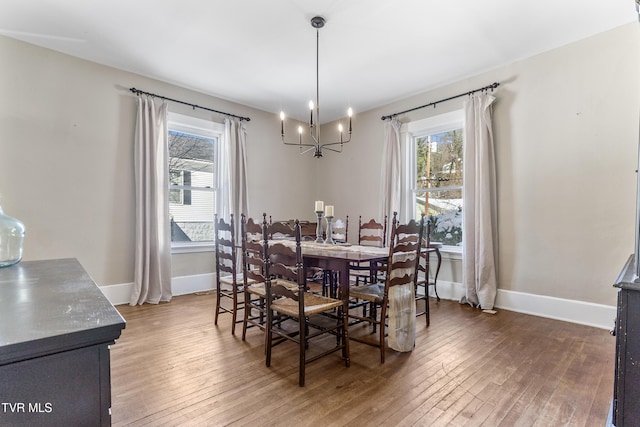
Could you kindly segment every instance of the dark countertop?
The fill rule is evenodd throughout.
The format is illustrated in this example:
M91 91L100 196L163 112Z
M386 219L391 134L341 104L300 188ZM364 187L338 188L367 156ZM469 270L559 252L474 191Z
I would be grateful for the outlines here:
M628 289L638 291L640 291L640 280L635 276L634 255L635 254L631 254L625 264L613 286L622 289Z
M0 365L67 350L102 343L112 343L120 336L121 330L125 328L125 321L119 313L108 300L76 259L60 259L41 261L25 261L10 267L0 268Z

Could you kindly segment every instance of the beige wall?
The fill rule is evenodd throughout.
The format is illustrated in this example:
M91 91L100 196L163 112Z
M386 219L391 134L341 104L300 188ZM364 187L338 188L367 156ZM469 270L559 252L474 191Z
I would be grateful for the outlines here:
M133 87L251 117L247 127L251 216L258 216L264 210L276 218L312 218L312 200L321 199L336 205L336 216L377 216L383 127L381 116L500 81L494 115L498 170L500 253L499 285L501 289L614 305L615 294L610 286L627 255L633 250L635 184L640 96L640 38L638 26L631 24L585 40L367 112L356 112L353 140L341 154L328 153L320 160L298 155L295 149L280 145L277 113L264 112L140 76L77 59L0 36L0 192L3 209L26 223L25 260L77 257L100 286L131 282L133 275L133 144L135 97L126 89ZM212 272L213 256L206 254L174 254L174 276ZM400 117L405 122L461 108L461 101L453 101ZM210 114L170 103L171 110L208 119ZM445 266L447 277L460 281L459 260Z
M303 158L279 142L280 123L277 116L136 75L74 58L0 36L0 202L6 213L23 220L27 229L24 260L77 257L99 285L129 283L133 281L134 230L133 143L136 97L127 90L132 87L251 118L247 125L247 139L251 215L260 216L264 209L275 218L310 215L301 207L313 205L313 197L309 190L313 185L313 158ZM214 270L212 253L174 255L173 274L177 276L210 272ZM170 102L170 111L221 121L221 116Z
M636 165L638 142L638 116L640 105L640 26L633 23L588 39L443 87L356 116L354 138L343 155L321 158L333 172L327 184L334 192L324 197L336 205L336 211L359 215L377 215L383 132L382 116L435 101L498 81L501 85L495 93L494 126L497 162L499 210L499 288L509 290L612 305L616 296L611 286L628 255L633 252ZM462 108L462 98L398 117L403 123ZM460 261L444 264L445 280L460 278Z

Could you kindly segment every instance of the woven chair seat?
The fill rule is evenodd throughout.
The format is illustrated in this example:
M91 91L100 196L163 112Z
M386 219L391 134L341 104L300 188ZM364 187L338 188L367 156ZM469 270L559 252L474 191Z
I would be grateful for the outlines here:
M342 306L343 301L310 293L305 293L304 298L304 311L305 317L320 313ZM288 298L281 298L272 303L271 308L275 311L293 317L298 317L298 301Z
M253 284L247 287L247 291L250 293L264 298L266 295L265 282L255 283L255 280ZM298 284L294 282L286 280L280 279L272 280L272 285L278 284L283 286L290 290L294 291L298 291Z
M233 277L232 275L228 275L220 278L220 282L229 285L233 285ZM236 274L236 283L239 284L243 284L244 282L244 277L242 273L238 274ZM247 284L252 284L256 283L256 281L252 279L247 279Z
M379 303L383 301L385 285L384 283L378 283L374 284L357 286L350 287L349 294L350 298L353 298Z

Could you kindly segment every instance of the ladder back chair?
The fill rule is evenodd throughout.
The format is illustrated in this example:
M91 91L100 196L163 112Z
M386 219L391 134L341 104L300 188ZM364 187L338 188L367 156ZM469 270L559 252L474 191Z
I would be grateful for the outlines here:
M382 223L377 222L373 219L370 219L367 223L362 223L362 217L359 215L359 229L358 244L364 246L386 247L387 223L387 217L386 214Z
M243 276L245 281L244 286L244 308L242 341L246 339L246 332L249 327L257 327L264 330L264 323L266 318L265 299L265 285L266 279L265 272L266 266L264 256L264 247L262 241L265 239L264 230L262 223L255 223L252 218L247 219L243 214L241 220L242 254Z
M287 239L291 240L295 239L295 230L294 225L287 222L281 221L272 222L266 223L266 215L263 220L264 225L268 226L267 234L267 238L271 240Z
M266 213L263 213L263 223L256 223L250 218L243 222L242 240L243 266L244 276L254 284L245 284L245 306L243 322L243 332L242 339L246 341L246 332L248 328L257 327L261 330L265 330L266 314L266 266L265 243L270 235L279 240L289 240L295 238L295 231L285 223L266 221ZM297 289L297 282L290 282L286 285L292 289Z
M408 224L402 225L398 224L394 217L392 225L389 252L386 268L386 274L384 283L374 283L350 288L350 296L365 301L371 302L373 306L368 316L361 316L351 311L349 317L355 319L356 323L365 322L371 325L375 329L379 329L376 342L368 338L351 334L350 338L356 341L379 347L381 363L384 363L386 346L384 338L388 336L387 328L394 333L399 326L400 310L394 310L394 316L388 319L390 299L391 294L408 290L413 295L417 277L423 231L423 221L411 220ZM403 330L412 342L415 338L415 328L403 326ZM410 309L412 314L416 304L412 301ZM415 324L415 318L413 314L409 324ZM380 307L379 317L376 307Z
M335 219L332 223L331 231L332 231L331 236L334 243L347 243L348 239L349 216L347 215L344 221L339 218Z
M302 388L305 384L305 365L325 355L341 350L346 366L349 366L349 345L346 324L346 315L342 310L343 304L341 300L325 297L309 292L306 288L306 284L301 246L300 225L296 219L294 241L272 240L264 240L264 248L267 274L266 289L267 318L266 327L266 367L270 366L273 346L290 340L297 344L299 353L299 384ZM313 339L325 334L332 334L336 336L335 346L326 347L330 339L311 345ZM271 235L272 231L265 221L266 235ZM310 349L318 350L318 346L319 350L310 355Z
M383 222L379 223L372 219L364 223L362 221L362 216L359 216L358 227L358 245L365 246L379 247L381 248L386 246L387 224L387 216L385 215ZM356 286L362 280L365 284L377 281L378 277L378 273L384 271L384 266L377 263L368 263L353 263L350 268L352 275L355 279Z
M430 255L437 252L436 248L431 247L430 237L431 223L425 218L425 226L424 235L422 241L422 249L420 255L420 262L418 268L418 277L416 283L415 295L416 299L416 316L425 315L426 322L426 326L430 326L429 293L429 286L433 286L438 302L440 299L437 294L436 283L439 268L436 272L433 279L431 279L430 260ZM418 305L420 301L424 301L424 310L419 312Z
M216 273L216 309L215 313L214 324L218 325L218 318L220 313L232 313L232 323L231 330L233 335L235 335L235 325L240 322L237 319L238 310L242 308L242 302L238 297L243 288L242 276L237 273L237 263L235 239L235 227L233 215L230 215L230 222L226 222L215 213L214 219L215 223L215 251ZM223 299L227 300L231 303L230 307L223 304Z

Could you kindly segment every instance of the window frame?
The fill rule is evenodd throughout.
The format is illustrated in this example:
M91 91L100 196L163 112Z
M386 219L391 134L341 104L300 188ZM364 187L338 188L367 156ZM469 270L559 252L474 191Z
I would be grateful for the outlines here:
M466 141L466 133L464 127L464 109L457 110L418 120L407 123L401 127L401 139L405 141L404 147L406 147L405 152L403 156L405 165L404 188L403 206L406 213L405 221L412 219L416 209L415 202L417 194L429 192L443 191L453 189L461 189L464 194L464 178L462 186L443 187L435 189L429 190L417 187L417 160L416 155L418 138L439 133L457 129L463 129L463 145ZM462 246L442 245L441 252L462 253Z
M167 119L168 124L167 131L183 132L209 138L215 138L217 146L214 146L214 175L213 179L214 185L211 189L214 195L214 204L217 199L218 193L219 153L219 147L223 142L224 134L224 124L172 112L168 112ZM215 250L215 242L175 242L171 241L171 253L184 253L211 252ZM182 191L188 190L193 191L191 186L188 188L181 186L173 188L169 177L168 187L169 191L178 189ZM213 216L210 222L214 222Z

